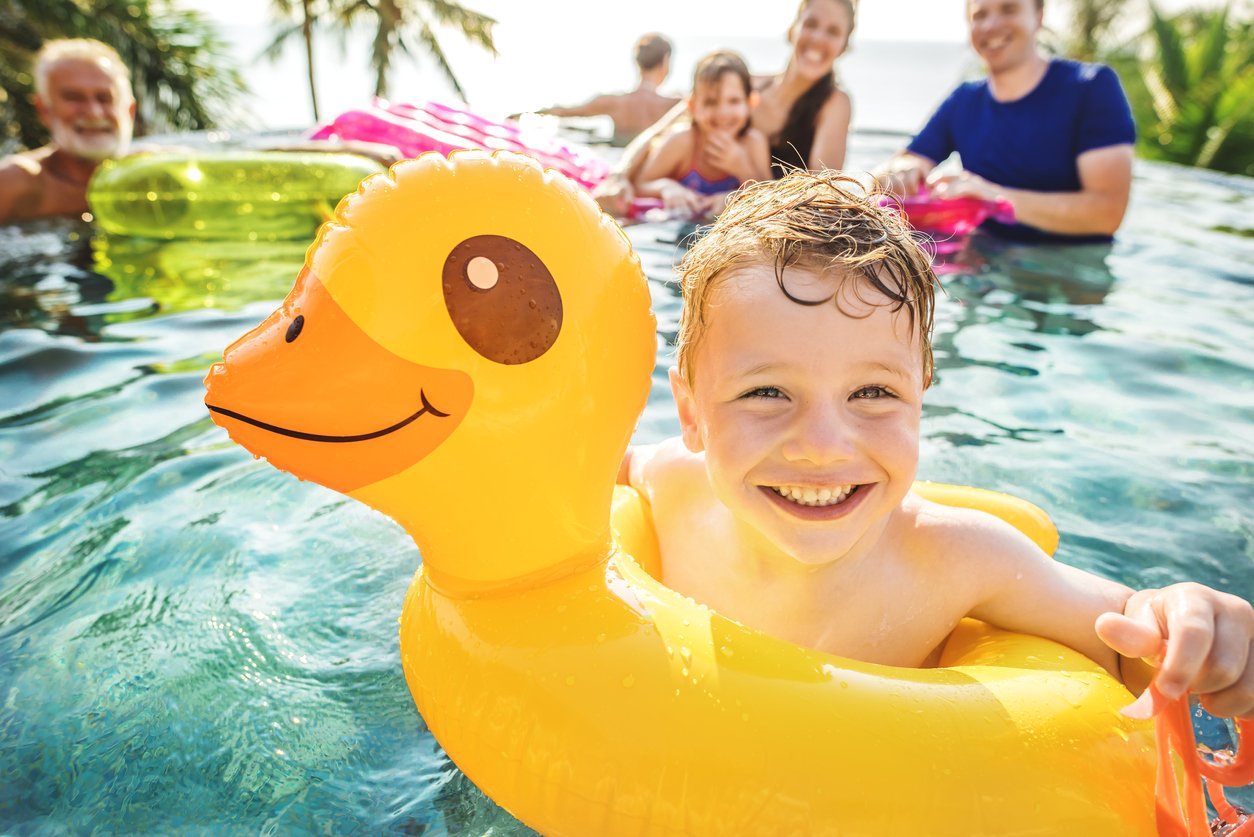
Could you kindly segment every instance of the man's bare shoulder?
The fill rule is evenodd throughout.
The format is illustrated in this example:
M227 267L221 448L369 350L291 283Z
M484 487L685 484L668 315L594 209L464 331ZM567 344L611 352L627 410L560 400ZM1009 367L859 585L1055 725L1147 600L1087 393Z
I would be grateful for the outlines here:
M34 150L16 153L0 158L0 177L7 184L36 180L42 174L44 161L48 155L47 150L42 148Z
M43 153L43 148L37 150L10 155L0 159L0 223L27 217L32 214L32 206L37 205L41 194L44 175L43 162L47 155Z

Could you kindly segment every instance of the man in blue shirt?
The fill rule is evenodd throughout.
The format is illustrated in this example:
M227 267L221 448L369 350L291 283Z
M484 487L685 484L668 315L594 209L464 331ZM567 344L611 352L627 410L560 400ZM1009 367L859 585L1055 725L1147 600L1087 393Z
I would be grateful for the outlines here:
M984 229L1015 240L1072 242L1109 240L1121 222L1129 200L1135 132L1129 105L1115 74L1108 67L1046 57L1036 45L1043 14L1043 0L967 0L970 42L986 66L988 78L960 85L936 111L920 133L877 174L881 184L902 195L916 194L933 168L957 150L965 170L927 184L937 197L1005 198L1013 205L1018 224L1008 225L986 220Z

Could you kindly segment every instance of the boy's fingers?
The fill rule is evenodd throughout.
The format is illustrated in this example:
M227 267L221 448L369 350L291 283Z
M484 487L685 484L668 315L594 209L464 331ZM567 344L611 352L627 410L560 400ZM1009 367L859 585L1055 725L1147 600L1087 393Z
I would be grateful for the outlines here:
M1165 698L1151 685L1131 704L1121 709L1121 714L1136 720L1148 720L1170 705L1170 701Z
M1254 717L1254 666L1247 666L1241 675L1228 687L1202 696L1201 701L1203 707L1212 714L1218 716L1234 716L1249 719ZM1247 651L1247 661L1254 657L1254 643Z
M1175 699L1186 693L1193 685L1210 655L1215 635L1215 617L1213 611L1193 600L1174 597L1162 605L1162 616L1167 628L1167 646L1162 664L1154 680L1155 685L1168 699Z
M1203 694L1221 691L1242 683L1250 662L1251 640L1238 619L1221 611L1215 619L1215 634L1209 655L1200 674L1191 685L1191 690Z
M1110 612L1099 615L1095 627L1099 638L1110 647L1123 656L1131 658L1146 658L1156 661L1162 652L1163 638L1155 621L1149 622L1132 618L1115 612Z

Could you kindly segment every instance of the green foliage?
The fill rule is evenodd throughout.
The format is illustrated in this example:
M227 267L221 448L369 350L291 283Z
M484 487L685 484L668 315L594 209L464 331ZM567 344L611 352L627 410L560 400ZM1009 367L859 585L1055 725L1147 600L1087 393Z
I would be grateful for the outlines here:
M1150 2L1150 27L1134 50L1125 50L1105 57L1119 73L1131 100L1138 127L1138 151L1145 157L1254 176L1254 33L1250 22L1232 19L1229 4L1218 8L1191 10L1167 17Z
M67 37L92 37L114 46L130 69L138 108L137 133L201 129L239 122L242 114L234 108L247 88L227 57L227 47L210 22L197 12L177 9L171 0L0 0L0 148L41 146L48 139L31 103L34 87L31 66L34 55L44 40Z
M1069 0L1068 7L1068 23L1066 29L1060 33L1062 42L1062 52L1072 58L1088 62L1098 61L1109 39L1113 26L1129 7L1129 0Z

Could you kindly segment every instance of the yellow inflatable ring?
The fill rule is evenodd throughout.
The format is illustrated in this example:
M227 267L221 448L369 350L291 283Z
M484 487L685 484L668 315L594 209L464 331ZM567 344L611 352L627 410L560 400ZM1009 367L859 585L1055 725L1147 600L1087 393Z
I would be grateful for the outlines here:
M405 675L429 729L461 770L510 812L545 834L904 834L1154 834L1154 733L1117 713L1129 693L1095 664L1054 643L965 624L950 638L941 669L915 670L863 664L807 650L745 628L664 587L643 568L654 561L647 510L628 492L612 493L616 471L650 387L657 341L646 282L625 236L578 187L522 156L465 152L449 159L429 154L365 181L323 229L290 296L270 318L228 349L207 378L209 409L235 440L284 469L335 488L395 518L412 534L424 558L404 604L400 636ZM923 488L941 499L992 508L1051 546L1052 528L1032 506L974 490Z

